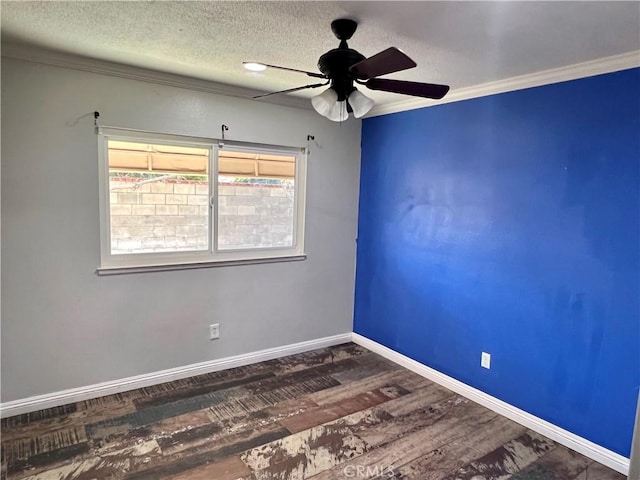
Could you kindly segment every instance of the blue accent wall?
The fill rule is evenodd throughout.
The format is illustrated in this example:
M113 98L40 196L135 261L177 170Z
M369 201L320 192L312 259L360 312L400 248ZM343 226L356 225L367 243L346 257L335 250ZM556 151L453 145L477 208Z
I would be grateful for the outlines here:
M361 181L354 330L360 334L624 456L629 457L640 374L640 68L620 72L368 119L363 122ZM479 367L482 350L492 354L491 370Z

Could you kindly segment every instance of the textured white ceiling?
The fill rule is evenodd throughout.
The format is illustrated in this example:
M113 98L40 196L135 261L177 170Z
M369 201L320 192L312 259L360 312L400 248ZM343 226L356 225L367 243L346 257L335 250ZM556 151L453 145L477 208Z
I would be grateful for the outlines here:
M313 79L300 74L271 70L252 74L242 69L242 61L256 61L315 71L318 57L339 44L330 29L330 21L345 16L359 21L359 29L348 44L368 57L390 46L399 47L418 63L418 68L388 76L397 79L448 84L455 89L601 58L640 49L640 2L505 2L402 2L370 1L348 2L287 2L107 1L60 2L54 1L2 1L2 42L25 43L100 59L265 91L273 91L313 83ZM378 92L366 91L379 105L408 97ZM307 90L295 95L314 96L320 90Z

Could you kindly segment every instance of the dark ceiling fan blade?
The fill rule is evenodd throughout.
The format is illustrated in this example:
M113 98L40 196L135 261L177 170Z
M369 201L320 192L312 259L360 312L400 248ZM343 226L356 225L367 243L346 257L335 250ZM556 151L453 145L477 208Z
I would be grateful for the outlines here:
M418 66L411 58L395 47L391 47L355 64L350 67L351 72L361 79L370 79L379 76L412 68Z
M293 88L274 92L263 94L252 97L254 99L256 99L264 97L278 94L289 93L305 89L312 88L316 88L330 84L326 82L324 83L311 84L307 85Z
M307 76L315 78L326 78L324 74L312 72L291 68L257 62L243 62L243 65L248 64L252 64L256 63L260 65L264 65L265 67L282 70L300 73L306 74Z
M374 78L366 82L364 85L373 90L377 90L414 96L435 99L440 99L444 97L449 90L450 86L444 85L433 84L396 80Z

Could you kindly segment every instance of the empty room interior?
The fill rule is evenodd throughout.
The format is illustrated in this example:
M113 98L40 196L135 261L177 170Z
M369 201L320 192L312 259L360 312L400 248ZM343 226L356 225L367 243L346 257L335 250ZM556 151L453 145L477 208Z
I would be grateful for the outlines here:
M428 480L640 480L640 2L215 1L1 1L1 480L286 480L405 479Z

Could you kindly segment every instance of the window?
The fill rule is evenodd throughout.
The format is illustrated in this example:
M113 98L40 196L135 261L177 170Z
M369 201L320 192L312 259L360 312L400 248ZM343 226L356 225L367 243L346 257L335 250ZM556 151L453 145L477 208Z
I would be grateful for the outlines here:
M297 259L303 256L304 210L306 158L302 149L225 142L223 147L213 140L103 128L100 133L101 211L101 271L154 267L182 267L224 262L274 261L278 259Z

